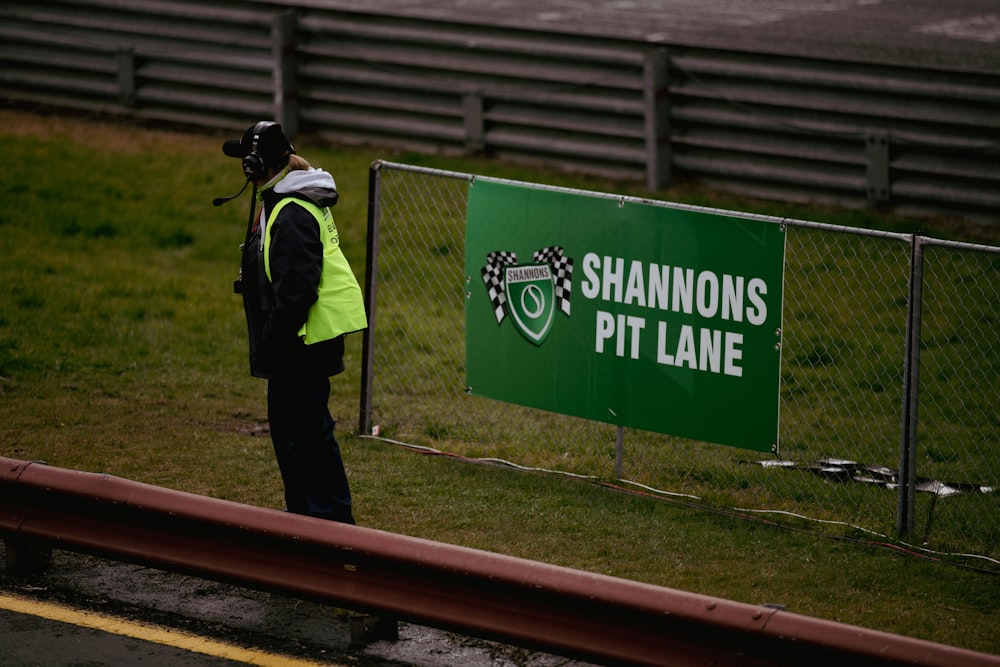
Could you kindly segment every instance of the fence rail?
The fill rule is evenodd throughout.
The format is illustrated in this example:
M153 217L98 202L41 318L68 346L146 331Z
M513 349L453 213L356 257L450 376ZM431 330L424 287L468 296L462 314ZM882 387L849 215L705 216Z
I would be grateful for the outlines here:
M7 558L53 547L99 555L377 613L389 613L414 622L574 657L620 665L685 665L728 664L778 665L941 666L997 667L1000 657L756 606L499 555L154 487L104 475L67 470L0 457L0 536L7 542Z
M751 217L786 226L779 441L776 456L614 427L464 394L465 220L468 186L477 176L381 162L372 167L366 289L371 323L365 338L360 430L386 438L475 457L501 458L520 465L604 478L624 475L629 483L758 512L808 517L831 529L901 536L933 550L975 557L991 569L1000 565L1000 319L1000 248L901 234L719 211L729 217ZM668 208L694 208L646 200Z
M480 25L457 17L448 22L340 10L304 0L245 1L55 0L43 3L9 0L0 9L3 99L238 130L257 117L275 117L293 134L300 129L333 139L458 153L479 151L514 160L548 164L595 174L644 181L652 192L681 176L761 196L950 211L994 219L1000 204L1000 169L995 158L1000 142L1000 75L990 72L935 70L627 40Z

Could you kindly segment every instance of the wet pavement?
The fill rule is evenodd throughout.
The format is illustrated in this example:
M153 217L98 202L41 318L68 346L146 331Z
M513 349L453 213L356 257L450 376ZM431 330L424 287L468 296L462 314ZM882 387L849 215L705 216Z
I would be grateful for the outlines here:
M366 617L335 607L141 566L55 550L52 567L40 573L15 574L4 570L0 575L0 637L4 637L0 665L89 666L133 664L210 667L253 663L254 658L227 659L118 633L115 629L102 630L4 609L3 598L8 597L85 612L148 627L163 628L263 654L321 665L349 665L362 667L586 667L586 663L403 622L398 623L398 639L361 640Z
M860 62L1000 73L1000 4L995 0L763 0L547 0L541 3L518 0L363 0L324 0L323 7L394 16L553 32L584 36L634 40L655 44L717 48Z

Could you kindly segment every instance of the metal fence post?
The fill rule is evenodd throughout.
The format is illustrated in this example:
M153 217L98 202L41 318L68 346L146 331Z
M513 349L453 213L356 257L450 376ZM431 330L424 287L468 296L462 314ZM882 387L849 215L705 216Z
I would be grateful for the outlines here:
M901 538L913 530L915 521L914 514L916 478L916 447L917 443L921 310L923 274L923 247L922 238L917 232L912 235L904 371L904 384L898 483L897 518L896 529Z
M647 189L653 191L668 186L671 179L668 66L668 57L665 49L659 49L647 54L644 64L643 76Z
M484 99L481 91L472 91L464 94L462 100L465 135L465 149L470 152L482 151L485 147Z
M889 148L890 144L889 134L885 132L871 132L866 135L866 161L867 197L870 201L879 202L887 202L891 197L890 164Z
M134 106L136 98L135 63L135 52L133 47L123 47L118 49L116 55L119 92L119 102L126 106Z
M272 46L274 90L274 117L282 126L287 136L294 137L299 131L299 108L296 70L297 70L295 37L297 18L295 11L287 11L278 14L272 27Z
M369 172L368 208L365 279L365 307L369 326L363 331L362 369L361 378L359 420L359 434L370 434L372 429L372 388L374 377L374 337L376 314L377 264L378 252L378 224L380 212L380 162L377 161L371 165Z

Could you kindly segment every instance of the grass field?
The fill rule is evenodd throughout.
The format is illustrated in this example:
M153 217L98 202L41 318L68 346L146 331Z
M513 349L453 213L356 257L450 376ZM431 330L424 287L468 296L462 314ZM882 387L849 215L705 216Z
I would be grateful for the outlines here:
M0 279L0 455L97 472L254 505L281 508L281 484L266 435L265 385L247 375L242 303L232 293L246 217L246 197L221 208L211 206L212 198L234 192L242 183L238 164L220 153L224 134L6 110L0 112L4 202L0 222L4 250ZM349 372L334 380L336 418L361 524L372 527L752 603L782 603L791 611L992 653L1000 653L1000 576L941 563L891 546L824 537L742 515L637 495L564 478L428 455L354 436L360 339L349 342ZM342 198L335 211L345 251L359 273L363 272L368 166L376 157L587 189L640 192L634 187L480 161L393 154L388 151L321 146L305 137L296 141L300 154L335 175ZM768 214L904 230L917 226L950 238L997 243L998 231L956 221L908 221L859 212L791 208L680 187L657 197Z

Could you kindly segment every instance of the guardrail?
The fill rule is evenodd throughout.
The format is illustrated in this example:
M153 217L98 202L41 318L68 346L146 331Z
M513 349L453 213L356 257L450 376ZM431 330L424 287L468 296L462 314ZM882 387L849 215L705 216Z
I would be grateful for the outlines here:
M681 175L765 197L955 211L995 219L1000 203L1000 167L994 157L1000 145L1000 76L992 72L956 71L829 60L478 25L458 15L448 22L343 10L307 0L240 1L72 0L7 0L0 8L3 99L238 130L257 117L274 117L293 134L300 129L345 142L368 142L419 150L487 153L514 160L539 162L610 177L643 180L652 192Z
M459 547L184 493L104 475L63 469L0 457L0 533L8 544L8 559L24 544L44 544L344 606L350 609L389 613L412 622L578 658L624 665L842 665L1000 666L1000 657L798 615L770 607L760 607Z

